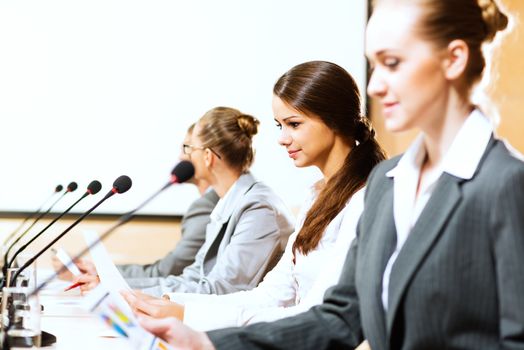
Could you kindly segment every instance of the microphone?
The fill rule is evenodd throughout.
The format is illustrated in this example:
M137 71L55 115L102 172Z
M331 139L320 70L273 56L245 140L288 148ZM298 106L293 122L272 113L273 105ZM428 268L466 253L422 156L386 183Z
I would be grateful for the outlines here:
M114 181L112 189L97 203L87 211L65 230L54 239L47 245L43 248L35 255L31 258L14 273L11 281L7 282L14 282L19 275L39 257L51 247L59 240L64 236L81 221L106 200L114 195L114 194L119 193L119 194L127 192L131 188L132 184L132 180L126 175L122 175Z
M95 180L89 184L85 193L67 209L53 220L43 229L26 243L19 248L12 257L8 264L8 268L12 266L17 256L29 246L33 242L39 237L52 225L66 214L75 206L82 200L89 195L93 195L98 193L101 190L102 186L100 182Z
M39 220L49 213L52 209L67 193L74 192L78 186L76 182L71 182L67 187L65 192L53 203L51 205L47 210L39 215L27 229L18 236L8 248L4 256L4 265L2 270L5 277L7 272L8 267L8 263L9 259L8 256L10 252L13 248L31 229Z
M18 233L25 224L25 223L31 219L35 216L39 214L47 202L57 193L61 192L63 188L63 186L59 184L55 188L55 189L51 195L45 200L37 210L25 218L21 224L12 232L4 239L3 243L6 244Z
M134 216L134 214L145 206L167 188L176 183L183 183L194 177L194 168L191 162L187 161L181 161L172 169L170 180L163 186L133 210L121 216L117 222L108 229L95 241L81 251L66 265L64 265L39 285L31 292L30 291L29 296L33 296L46 286L60 274L67 270L69 265L74 263L74 261L80 258L91 250L95 246L106 238L119 227L131 220Z

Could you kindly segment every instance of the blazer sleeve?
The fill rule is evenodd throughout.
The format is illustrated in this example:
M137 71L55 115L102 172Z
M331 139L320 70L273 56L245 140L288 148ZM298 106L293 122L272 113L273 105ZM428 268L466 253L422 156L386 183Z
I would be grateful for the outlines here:
M130 264L117 266L120 271L125 278L162 277L166 277L170 275L180 275L185 267L188 266L194 262L196 254L205 241L206 227L210 220L210 215L219 198L213 190L193 202L182 219L181 228L181 239L172 251L163 258L151 264L142 265L138 264Z
M176 279L178 283L172 286L166 283L164 289L164 294L170 291L181 292L195 292L203 294L225 294L254 288L262 278L273 256L281 253L281 243L283 235L287 238L292 230L291 223L278 212L270 203L262 202L252 203L238 212L238 217L230 219L228 225L234 225L230 241L220 254L216 257L216 261L210 271L202 274L198 280L185 278L186 272ZM201 266L203 261L199 261Z
M499 300L499 324L501 349L524 349L524 276L522 269L524 262L524 168L521 162L516 166L500 170L506 172L507 176L501 176L497 182L502 187L495 191L496 195L495 202L490 204L492 211L491 221L492 225L491 231L494 242L494 254Z
M216 262L211 270L200 279L197 292L208 294L225 294L243 290L248 290L256 287L277 257L281 256L286 241L293 230L293 226L288 217L281 212L271 203L263 201L251 204L243 210L235 225L234 230L228 245L216 258Z
M339 283L326 293L323 304L312 308L306 312L290 318L286 318L272 323L260 323L241 328L231 328L209 332L207 333L216 349L278 349L323 349L354 348L360 344L363 339L361 331L358 300L354 283L355 267L357 248L357 240L354 240L346 259Z

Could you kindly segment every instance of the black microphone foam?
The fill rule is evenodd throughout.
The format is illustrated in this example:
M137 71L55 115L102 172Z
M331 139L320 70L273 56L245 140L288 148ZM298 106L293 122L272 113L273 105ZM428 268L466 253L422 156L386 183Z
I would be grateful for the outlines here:
M97 193L101 190L102 186L100 182L96 180L93 180L88 186L86 191L93 195Z
M64 187L60 184L56 186L55 191L56 192L61 192L63 188Z
M93 180L89 185L85 193L75 202L61 214L51 221L47 226L34 236L27 242L18 249L12 257L10 261L7 265L8 267L12 266L17 256L23 251L46 231L52 225L66 214L75 206L82 200L89 195L93 195L99 192L101 188L100 182ZM72 182L68 187L69 192L69 187L73 184L77 187L76 183ZM91 190L90 187L95 187Z
M77 183L73 181L73 182L70 183L67 187L66 191L69 192L74 192L77 188L78 187Z
M184 161L186 160L179 162L173 169L171 173L172 177L172 183L183 183L189 180L194 176L195 170L194 166L193 165L190 161Z
M131 187L132 185L132 181L130 177L126 175L122 175L115 180L113 184L113 189L112 191L116 193L124 193L128 191Z
M132 180L126 175L122 175L115 180L113 184L113 188L108 194L92 207L82 215L72 224L56 237L23 265L16 271L12 278L12 281L16 281L16 279L20 274L46 251L51 247L59 240L63 237L80 222L86 217L94 210L106 200L113 195L117 193L123 193L129 190L132 184Z

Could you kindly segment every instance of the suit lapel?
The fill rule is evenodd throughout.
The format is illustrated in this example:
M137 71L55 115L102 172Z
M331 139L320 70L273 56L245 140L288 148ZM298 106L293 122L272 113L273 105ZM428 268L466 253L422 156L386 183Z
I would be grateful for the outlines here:
M388 295L387 330L390 335L395 316L404 292L411 278L427 254L427 253L438 237L453 211L461 199L461 194L459 183L461 180L446 173L444 173L439 180L430 199L413 227L394 264L391 271Z
M228 224L233 213L241 200L257 182L249 172L240 176L231 190L221 208L216 213L214 210L212 217L214 217L209 225L213 225L212 227L208 227L209 234L206 234L206 241L210 242L204 257L202 266L202 270L205 274L214 267L221 244L227 229Z
M359 268L360 273L359 284L359 291L367 296L361 300L361 307L367 311L363 313L363 321L370 327L368 337L372 331L374 342L373 347L386 348L387 339L386 334L386 321L381 299L382 283L382 277L386 264L396 245L396 229L393 217L393 178L385 178L383 183L377 191L381 195L376 197L368 197L369 202L365 204L371 214L369 220L362 220L366 223L362 230L359 244L363 245L359 249ZM369 232L377 232L381 234L366 234ZM364 215L368 213L364 210Z

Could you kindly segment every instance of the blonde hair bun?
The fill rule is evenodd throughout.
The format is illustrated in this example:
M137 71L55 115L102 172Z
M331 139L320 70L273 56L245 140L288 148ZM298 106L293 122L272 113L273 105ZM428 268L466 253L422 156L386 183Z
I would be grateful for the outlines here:
M504 30L508 27L509 20L508 16L501 11L495 0L478 0L478 4L481 9L484 22L486 25L486 41L491 42L494 38L497 33Z
M251 138L255 135L257 134L258 130L259 122L257 119L250 115L244 114L240 114L237 118L237 123L241 130L245 133L247 137Z

